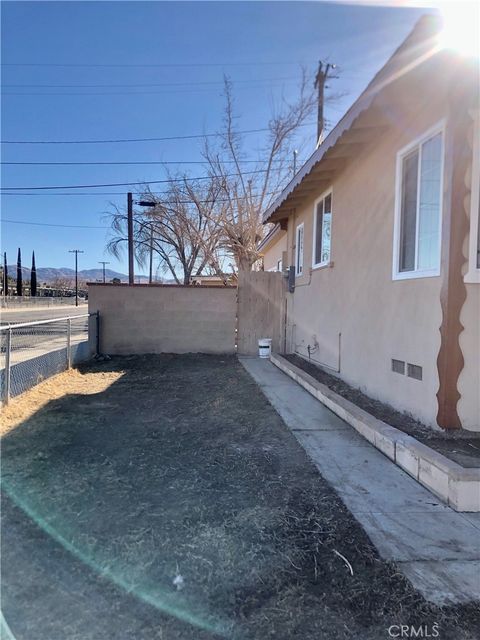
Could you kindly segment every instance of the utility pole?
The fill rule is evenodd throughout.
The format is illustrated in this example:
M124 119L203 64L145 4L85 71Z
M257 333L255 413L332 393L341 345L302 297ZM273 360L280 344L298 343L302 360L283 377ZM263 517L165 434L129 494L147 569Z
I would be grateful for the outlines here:
M82 250L75 249L73 250L69 250L70 253L74 253L75 255L75 306L79 307L78 306L78 254L80 253L84 253L84 251Z
M127 194L127 224L128 246L129 283L130 285L134 285L134 240L133 233L134 235L133 212L133 194L129 191ZM135 204L145 207L155 208L156 203L152 201L137 201ZM150 250L150 260L152 260L153 242L153 226L152 231Z
M296 174L297 158L298 154L298 150L294 150L293 153L293 176L297 175Z
M154 233L153 224L151 224L150 227L150 235L149 268L149 284L152 284L153 276L153 245Z
M318 102L317 125L317 149L323 140L324 124L324 93L326 86L325 85L327 78L334 78L338 77L329 75L330 70L335 69L336 65L328 63L324 65L325 64L320 60L317 74L315 79L314 86L318 91Z
M107 282L106 281L105 266L106 265L111 263L107 261L106 261L99 261L100 264L102 264L103 276L103 283Z
M133 227L133 195L130 191L127 194L127 217L128 239L128 265L129 285L134 285L134 250Z

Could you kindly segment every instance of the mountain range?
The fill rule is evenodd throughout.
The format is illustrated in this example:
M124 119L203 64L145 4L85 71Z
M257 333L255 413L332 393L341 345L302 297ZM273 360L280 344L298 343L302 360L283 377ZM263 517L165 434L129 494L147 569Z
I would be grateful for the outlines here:
M37 280L38 284L46 283L49 284L57 280L71 280L75 278L75 273L74 269L64 267L64 268L37 267ZM88 282L103 281L103 270L95 268L94 269L78 270L78 276L79 280ZM128 282L128 276L124 274L110 269L105 269L105 275L106 281L109 282L114 278L119 278L121 282ZM16 278L17 270L17 265L7 265L9 278ZM31 269L22 266L22 277L24 281L29 281L31 276ZM135 282L148 282L148 277L143 275L135 275Z

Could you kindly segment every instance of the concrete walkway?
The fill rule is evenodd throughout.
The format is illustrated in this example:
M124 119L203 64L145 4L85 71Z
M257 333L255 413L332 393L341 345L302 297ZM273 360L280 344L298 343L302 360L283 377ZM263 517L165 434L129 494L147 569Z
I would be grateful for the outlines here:
M242 364L260 386L266 396L316 465L323 477L327 479L362 526L384 559L395 561L402 572L427 599L440 605L480 600L480 514L458 513L439 502L433 494L420 485L364 439L353 429L267 360L255 358L239 358Z

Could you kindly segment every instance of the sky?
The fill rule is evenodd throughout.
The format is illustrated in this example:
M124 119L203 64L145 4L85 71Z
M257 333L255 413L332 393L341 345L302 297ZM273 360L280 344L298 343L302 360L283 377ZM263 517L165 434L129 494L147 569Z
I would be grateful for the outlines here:
M162 165L9 165L14 162L180 162L169 166L170 171L188 171L193 177L205 173L201 165L182 163L202 160L200 139L90 144L11 144L20 141L64 141L186 136L218 131L222 125L223 106L222 79L225 73L233 82L238 129L264 129L275 105L296 95L302 64L313 74L320 59L336 64L339 78L329 82L330 92L343 96L327 105L326 120L333 126L411 30L425 10L325 2L15 2L2 2L1 15L2 94L1 98L2 188L86 185L164 180L167 172ZM73 267L72 249L82 249L78 268L95 268L102 259L110 262L109 268L127 273L126 256L118 261L104 249L110 233L106 216L115 206L125 207L127 191L136 187L114 187L31 191L26 188L1 197L1 252L6 251L9 265L16 262L17 247L21 247L24 266L28 266L34 249L37 267ZM303 127L298 139L300 165L315 149L316 123ZM257 159L263 133L245 136L245 155ZM151 188L160 191L162 183Z

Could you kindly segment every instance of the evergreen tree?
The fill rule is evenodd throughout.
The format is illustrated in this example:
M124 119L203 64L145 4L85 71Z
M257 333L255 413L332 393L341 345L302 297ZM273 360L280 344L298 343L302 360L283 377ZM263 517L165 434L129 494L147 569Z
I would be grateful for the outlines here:
M22 277L21 256L21 251L19 247L18 249L17 264L17 296L22 296L23 294L23 281Z
M31 290L31 295L32 297L36 297L37 293L37 278L35 260L35 255L33 250L32 255L31 280L30 286Z
M7 259L6 252L4 252L4 256L3 277L3 289L4 295L8 295L8 274Z

